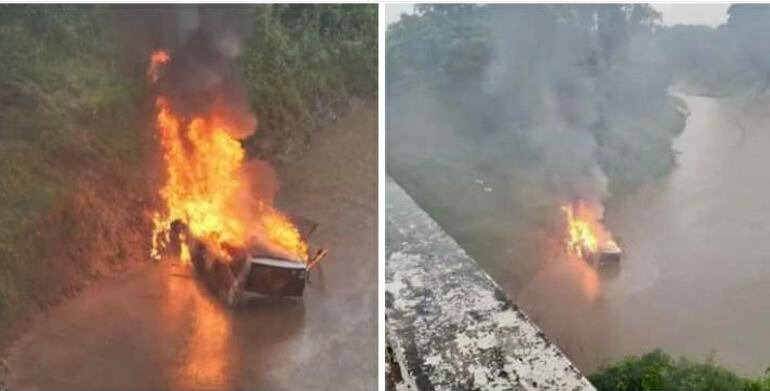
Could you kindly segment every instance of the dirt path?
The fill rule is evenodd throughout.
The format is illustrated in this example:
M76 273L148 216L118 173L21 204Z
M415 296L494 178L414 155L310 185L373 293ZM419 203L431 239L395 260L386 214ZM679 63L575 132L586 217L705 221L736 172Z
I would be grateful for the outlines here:
M283 185L279 198L280 207L319 222L320 226L313 238L314 244L330 246L331 252L319 271L314 272L303 301L253 301L244 309L230 312L211 298L186 269L167 264L146 265L121 276L100 281L81 294L41 315L8 352L6 382L11 389L247 389L274 390L367 390L376 388L377 342L377 126L376 101L358 105L333 126L318 133L306 155L279 170Z

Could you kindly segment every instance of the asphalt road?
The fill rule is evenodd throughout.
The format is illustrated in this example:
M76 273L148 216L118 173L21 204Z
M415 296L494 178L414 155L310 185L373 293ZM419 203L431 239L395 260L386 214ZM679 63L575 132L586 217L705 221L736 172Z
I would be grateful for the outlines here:
M6 384L12 389L242 389L281 390L373 390L377 384L377 102L359 103L348 115L318 133L302 158L278 170L283 183L278 198L279 206L291 213L301 215L320 223L311 243L330 247L330 254L315 272L302 300L252 301L244 308L229 311L212 298L187 269L167 263L148 264L119 276L104 279L36 318L26 333L8 350Z

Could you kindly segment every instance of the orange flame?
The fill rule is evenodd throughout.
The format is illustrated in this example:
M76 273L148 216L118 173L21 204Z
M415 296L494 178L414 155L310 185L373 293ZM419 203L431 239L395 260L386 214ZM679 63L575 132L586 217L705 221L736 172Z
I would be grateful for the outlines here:
M566 252L571 256L568 260L583 289L585 296L592 302L598 299L600 294L600 282L597 270L577 258L594 261L598 252L609 249L614 251L619 249L608 230L601 224L601 207L592 207L581 201L562 206L567 226L567 235Z
M158 74L159 70L162 65L167 63L170 59L169 55L166 51L162 50L157 50L151 54L151 60L150 65L147 71L148 78L152 83L157 82L159 76Z
M307 248L298 231L289 218L260 200L249 205L243 205L244 193L250 197L250 179L243 171L245 152L239 140L230 135L244 133L235 131L224 115L213 109L208 113L185 118L178 116L165 96L158 96L156 100L156 124L165 173L165 182L159 193L166 207L153 215L154 229L151 256L157 260L160 256L160 250L169 243L169 228L174 221L184 222L193 237L204 242L210 250L223 259L230 259L226 247L244 247L255 244L259 244L284 257L306 262ZM156 51L152 56L148 74L151 80L157 80L159 66L171 60L165 51ZM190 256L189 249L182 243L181 262L189 262Z
M566 218L568 235L567 242L567 253L579 257L587 257L593 255L603 248L617 248L617 245L612 238L610 232L606 230L600 221L601 217L597 211L598 208L591 208L581 201L576 202L561 206Z

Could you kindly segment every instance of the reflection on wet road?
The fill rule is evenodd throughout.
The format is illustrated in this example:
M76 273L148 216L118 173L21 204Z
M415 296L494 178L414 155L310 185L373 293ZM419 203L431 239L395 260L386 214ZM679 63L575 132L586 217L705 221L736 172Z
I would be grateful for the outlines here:
M186 345L181 354L181 364L177 369L171 379L171 387L177 389L207 388L218 389L226 389L231 387L232 375L231 370L238 358L233 356L234 350L232 345L232 321L228 312L222 306L207 295L201 294L201 290L191 284L189 280L178 278L169 278L167 282L168 290L168 298L165 302L169 315L161 317L161 322L167 322L169 331L176 330L181 333L185 333Z

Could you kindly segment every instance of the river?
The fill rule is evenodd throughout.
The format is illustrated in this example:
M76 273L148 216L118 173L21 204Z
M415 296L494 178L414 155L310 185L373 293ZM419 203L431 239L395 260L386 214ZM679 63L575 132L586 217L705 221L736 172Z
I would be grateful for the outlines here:
M626 355L644 353L659 347L674 355L700 360L709 359L745 374L761 374L770 364L770 201L770 117L756 102L693 96L683 96L691 112L684 131L674 142L678 165L669 175L646 183L641 189L606 212L605 222L622 241L625 252L621 267L613 272L598 273L579 260L557 263L542 270L517 297L551 338L586 372L590 373L601 365Z

